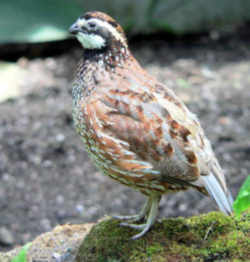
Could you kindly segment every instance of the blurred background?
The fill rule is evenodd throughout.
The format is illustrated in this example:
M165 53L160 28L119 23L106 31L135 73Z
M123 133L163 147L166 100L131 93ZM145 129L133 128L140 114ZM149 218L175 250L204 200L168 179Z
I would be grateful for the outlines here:
M135 214L144 202L144 198L138 193L115 182L99 173L89 160L82 143L73 128L71 112L71 83L76 66L82 51L78 43L69 37L67 30L77 17L89 10L98 10L106 12L115 18L126 30L132 52L144 68L177 93L193 112L197 114L207 135L212 143L218 158L225 171L230 188L235 197L244 180L250 172L250 26L250 1L244 0L195 0L191 1L181 0L105 0L101 1L67 0L27 0L11 1L1 0L0 5L0 249L4 250L31 240L39 234L51 230L56 224L94 222L106 214ZM214 206L210 200L192 191L164 196L160 206L160 217L189 216L213 210Z

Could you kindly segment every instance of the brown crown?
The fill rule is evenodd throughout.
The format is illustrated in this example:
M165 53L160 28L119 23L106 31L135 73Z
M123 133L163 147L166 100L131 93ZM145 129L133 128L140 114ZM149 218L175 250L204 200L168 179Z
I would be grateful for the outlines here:
M123 29L122 28L113 18L106 14L102 12L98 11L90 11L86 13L83 16L81 16L87 20L93 18L99 19L107 22L113 26L117 31L123 35L126 40L126 36Z

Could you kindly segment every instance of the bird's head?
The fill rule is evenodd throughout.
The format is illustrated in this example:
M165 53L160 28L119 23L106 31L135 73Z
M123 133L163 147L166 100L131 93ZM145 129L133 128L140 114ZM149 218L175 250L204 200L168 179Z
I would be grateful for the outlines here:
M99 50L111 47L112 46L118 46L127 47L127 42L126 37L122 28L115 20L106 14L101 12L96 11L92 11L86 13L82 16L78 18L74 24L70 27L69 32L76 36L76 37L83 47L85 49Z

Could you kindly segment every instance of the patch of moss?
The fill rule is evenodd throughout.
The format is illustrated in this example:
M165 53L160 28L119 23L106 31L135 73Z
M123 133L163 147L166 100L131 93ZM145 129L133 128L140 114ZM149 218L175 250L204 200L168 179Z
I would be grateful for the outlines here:
M204 215L188 218L167 219L155 224L151 231L141 238L137 240L131 240L131 237L137 233L137 231L124 227L119 226L120 221L112 219L107 219L96 225L85 239L80 248L76 261L81 262L141 262L146 261L159 262L174 261L178 262L187 261L203 261L207 262L218 261L232 261L236 262L247 261L250 256L250 210L249 210L239 218L226 216L218 212L213 212Z
M153 244L146 249L146 254L150 257L154 256L153 255L161 253L163 251L163 247L158 243L155 243Z

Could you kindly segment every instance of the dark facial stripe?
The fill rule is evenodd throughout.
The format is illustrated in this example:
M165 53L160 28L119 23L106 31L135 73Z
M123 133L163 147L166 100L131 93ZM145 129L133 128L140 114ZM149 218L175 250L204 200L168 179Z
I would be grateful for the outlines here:
M91 14L87 14L82 16L79 18L83 18L87 20L88 20L92 18L94 18L94 16L89 15Z
M112 26L116 28L117 26L118 28L118 23L114 21L108 20L107 22L112 25Z

